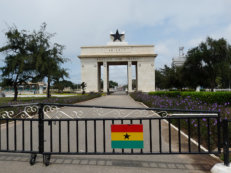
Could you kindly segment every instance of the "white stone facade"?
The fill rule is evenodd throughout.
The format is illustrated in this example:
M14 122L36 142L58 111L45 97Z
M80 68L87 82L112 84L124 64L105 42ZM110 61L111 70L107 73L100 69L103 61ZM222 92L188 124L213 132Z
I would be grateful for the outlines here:
M109 88L108 89L109 69L109 65L127 65L128 73L128 92L132 92L132 71L131 66L136 65L137 88L136 90L144 92L155 91L155 70L154 61L157 54L154 54L154 45L129 45L124 42L115 42L115 44L111 43L105 46L91 46L81 47L81 54L79 57L81 61L81 81L87 83L86 92L96 92L100 91L100 86L101 66L103 66L103 82L104 80L103 92L107 92Z
M176 66L177 67L183 66L184 62L186 61L186 57L184 56L180 56L172 59L172 64Z

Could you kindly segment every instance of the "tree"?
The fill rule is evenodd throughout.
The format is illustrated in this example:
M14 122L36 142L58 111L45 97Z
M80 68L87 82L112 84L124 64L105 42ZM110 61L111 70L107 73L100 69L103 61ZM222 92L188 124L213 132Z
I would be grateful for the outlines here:
M182 69L181 67L177 67L173 65L170 67L169 68L166 64L163 69L157 70L156 71L156 87L162 89L166 89L173 88L182 89L184 86L184 81L182 79Z
M34 31L30 36L30 48L32 53L33 51L35 68L37 70L38 74L35 80L36 81L42 80L43 79L47 79L47 95L48 99L51 95L50 94L50 89L51 83L58 79L63 79L68 76L67 70L63 68L61 68L61 63L62 65L65 61L64 57L63 59L62 57L62 53L64 48L65 47L61 45L56 43L52 44L49 40L55 35L46 32L46 23L42 23L40 30L38 32Z
M58 89L59 92L61 92L65 89L63 88L70 87L72 89L77 88L77 87L73 82L66 80L62 80L60 81L59 79L55 81L53 85L54 90L55 89Z
M109 84L109 88L113 88L119 85L118 84L118 83L114 81L111 81L110 79Z
M19 31L16 27L12 27L6 33L7 40L7 44L4 46L0 48L0 52L2 52L6 53L5 62L5 66L1 67L2 75L2 84L5 86L13 86L14 90L14 96L13 100L15 101L17 100L18 92L18 85L20 85L26 83L34 77L36 72L34 68L33 67L33 56L32 58L31 53L28 49L29 40L28 39L29 36L25 30Z
M137 80L136 79L132 79L132 89L138 90L137 89Z
M85 89L87 85L85 82L82 82L81 84L82 94L85 94Z
M205 87L209 87L213 90L214 88L218 86L218 82L220 84L229 78L228 74L230 70L231 54L231 47L227 42L226 40L222 38L217 40L213 40L212 38L208 37L205 42L201 42L198 46L192 49L187 52L186 61L183 66L184 76L183 78L185 79L188 85L195 87L199 85Z

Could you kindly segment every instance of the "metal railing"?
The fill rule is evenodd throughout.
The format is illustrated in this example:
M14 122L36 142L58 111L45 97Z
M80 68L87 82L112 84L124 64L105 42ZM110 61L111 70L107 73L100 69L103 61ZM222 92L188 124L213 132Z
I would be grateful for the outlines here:
M44 164L49 166L50 156L62 154L67 155L139 155L184 154L221 154L221 143L220 136L221 128L220 113L216 111L204 111L196 110L192 111L176 109L142 108L84 105L54 104L46 103L40 104L27 104L7 106L0 107L5 110L0 113L0 152L32 153L30 163L34 165L37 153L44 155ZM111 148L111 131L110 126L113 124L143 124L143 135L144 147L140 149L115 149ZM223 133L225 165L229 165L229 160L227 155L229 146L229 139L228 134ZM228 120L225 120L223 126L223 132L227 131ZM25 107L23 111L7 110L5 109L15 109L20 107ZM168 141L168 145L163 145L163 138Z
M230 158L229 155L231 151L229 151L230 146L230 142L229 127L229 122L231 125L231 120L224 119L222 122L223 130L223 148L224 152L223 150L224 156L224 165L229 166L230 162Z

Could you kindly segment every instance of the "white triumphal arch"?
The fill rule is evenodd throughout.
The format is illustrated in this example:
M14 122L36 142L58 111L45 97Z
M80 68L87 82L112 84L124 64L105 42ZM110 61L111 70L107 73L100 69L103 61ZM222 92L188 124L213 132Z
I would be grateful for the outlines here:
M110 34L111 41L106 44L108 45L100 46L87 46L81 47L81 55L77 56L81 59L81 81L87 83L86 92L96 92L100 91L101 77L101 66L103 66L103 92L107 92L109 88L108 79L109 81L109 65L127 65L128 87L128 92L132 92L132 65L135 65L136 77L136 83L137 81L136 90L138 91L147 92L155 90L155 70L154 61L157 54L154 53L154 45L129 45L125 40L125 33L120 34L117 29L116 34Z

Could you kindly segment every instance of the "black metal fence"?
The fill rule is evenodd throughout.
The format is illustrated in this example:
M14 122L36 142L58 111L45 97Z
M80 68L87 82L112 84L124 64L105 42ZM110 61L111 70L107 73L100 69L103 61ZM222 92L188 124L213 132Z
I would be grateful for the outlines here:
M2 111L0 119L0 152L31 153L31 158L30 163L34 165L37 154L43 154L44 158L44 164L49 165L50 156L59 154L66 155L149 155L172 154L214 154L219 155L221 152L221 121L219 112L213 111L193 111L166 109L142 108L108 107L104 106L52 104L39 104L17 105L1 107ZM111 124L143 124L143 135L144 147L141 149L115 149L111 148ZM229 140L228 133L223 133L224 152L225 160L225 165L229 165ZM227 132L228 124L229 120L223 120L223 132ZM21 106L22 110L19 109Z
M223 130L223 148L224 152L223 150L224 156L224 164L227 166L229 166L230 162L230 160L229 156L231 151L229 151L230 145L230 141L229 126L229 122L231 125L231 120L224 119L222 122Z

